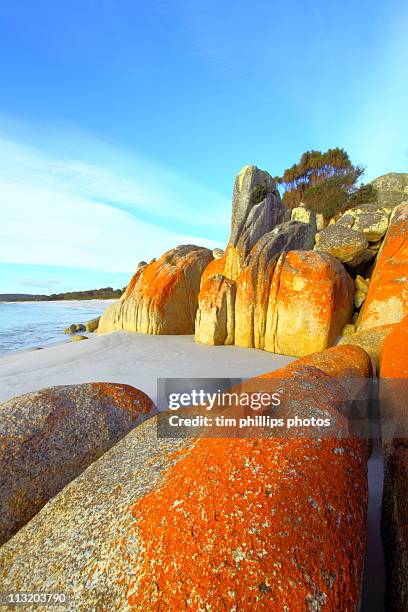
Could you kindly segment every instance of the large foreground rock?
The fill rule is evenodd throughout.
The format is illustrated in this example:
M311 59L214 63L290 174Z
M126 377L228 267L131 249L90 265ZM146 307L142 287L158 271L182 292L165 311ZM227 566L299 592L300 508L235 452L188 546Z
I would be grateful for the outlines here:
M408 405L407 401L408 391L408 316L401 323L394 326L394 330L388 335L383 344L380 355L381 393L382 400L381 409L383 421L384 477L384 486L382 516L382 531L385 553L387 584L387 610L401 612L408 609L408 509L407 505L408 493Z
M231 609L250 610L359 610L364 553L367 498L366 466L367 452L365 441L356 439L314 438L274 439L158 439L155 417L134 430L67 487L0 550L0 571L3 591L65 591L71 598L72 610L110 609L131 610ZM310 357L274 375L278 387L285 376L287 399L295 403L300 417L313 414L330 416L335 427L347 427L346 415L351 403L346 391L347 380L371 376L369 357L358 347L338 347L325 356ZM317 392L311 394L311 380ZM303 394L308 400L298 403Z
M201 276L208 263L213 259L212 252L208 249L191 245L181 245L167 252L159 259L138 269L120 300L108 308L101 317L98 328L98 333L102 333L117 330L133 331L151 334L189 334L194 333L195 316L198 305L198 295L200 287Z
M396 208L393 213L388 231L385 237L370 283L366 299L361 310L357 325L358 331L387 324L398 323L408 312L408 203Z
M4 542L37 513L51 497L57 494L60 490L134 427L143 421L153 408L153 403L144 393L127 385L103 383L53 387L11 399L0 406L0 544Z

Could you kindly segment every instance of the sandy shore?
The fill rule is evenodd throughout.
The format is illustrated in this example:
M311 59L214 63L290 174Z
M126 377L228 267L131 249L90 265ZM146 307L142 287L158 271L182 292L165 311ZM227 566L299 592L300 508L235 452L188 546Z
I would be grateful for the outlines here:
M208 346L195 343L192 336L158 336L121 332L116 332L99 336L93 336L88 340L76 343L72 342L47 347L40 350L29 350L0 357L0 402L24 393L56 385L98 381L125 383L145 391L155 401L157 393L157 378L174 377L224 377L243 378L275 370L291 362L293 358L274 354L254 349L247 349L231 346Z

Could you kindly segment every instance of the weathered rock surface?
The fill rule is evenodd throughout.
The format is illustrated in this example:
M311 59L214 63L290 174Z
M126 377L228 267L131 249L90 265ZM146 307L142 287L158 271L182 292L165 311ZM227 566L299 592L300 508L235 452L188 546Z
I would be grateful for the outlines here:
M291 212L291 220L308 224L310 224L313 229L316 235L317 229L317 224L316 213L304 206L300 206L295 208Z
M154 334L187 334L194 333L194 326L200 286L201 276L208 263L213 259L211 251L205 248L189 245L183 245L166 252L162 257L139 269L133 277L121 299L106 310L101 317L97 333L101 333L117 330L123 330Z
M408 609L408 509L407 505L408 493L408 423L407 406L408 376L408 316L402 322L394 326L393 331L385 338L380 354L381 396L382 398L381 411L383 422L384 478L384 486L382 516L382 531L385 554L387 585L386 594L387 610L400 612Z
M359 346L367 352L376 364L378 361L380 350L384 340L393 329L395 324L389 324L356 332L350 335L348 334L339 339L338 345L352 345Z
M312 248L314 243L314 232L311 225L290 221L279 225L260 238L245 261L245 266L235 283L224 275L226 258L211 262L203 274L196 321L195 333L197 342L213 344L234 344L235 333L240 346L253 346L264 348L266 306L265 302L268 298L273 271L280 254L290 249ZM243 338L244 333L250 338L246 344Z
M196 314L195 333L195 340L201 343L215 345L229 345L234 344L235 324L235 299L236 287L235 282L222 275L218 275L209 277L202 285L199 297L199 307Z
M342 262L352 266L356 266L363 262L368 260L366 254L368 247L368 242L363 234L352 229L343 223L336 223L329 226L317 234L315 250L328 253L332 255Z
M389 207L394 207L404 202L408 202L408 173L396 173L392 172L379 177L372 181L373 186L378 190L378 204Z
M389 228L378 256L377 262L372 275L365 303L362 308L358 323L358 331L391 323L398 323L408 312L408 203L394 209Z
M86 322L85 326L88 333L92 333L96 331L98 328L100 320L101 317L96 317L98 318L95 318Z
M280 255L292 249L313 249L314 237L313 227L307 224L291 221L282 224L263 236L253 248L246 262L246 266L237 280L237 290L235 314L235 344L246 347L254 347L268 350L267 345L267 328L268 310L273 284L279 282L275 278L275 271Z
M292 251L282 255L277 265L272 282L267 315L265 338L265 349L279 354L288 354L296 356L302 356L318 352L332 345L346 323L352 318L353 282L340 262L329 254L312 251Z
M354 219L354 223L350 226L354 230L362 233L369 242L377 242L384 236L388 228L389 223L390 211L389 209L372 204L368 204L360 207L356 207L348 210L345 214L348 219L351 215Z
M155 418L134 430L58 495L27 525L0 550L0 570L3 591L67 591L73 610L103 609L168 610L192 609L293 610L358 610L364 556L367 495L366 470L367 451L365 442L357 439L310 438L278 439L158 439ZM272 374L280 385L280 376L287 377L287 395L294 398L309 397L299 408L299 416L309 415L311 409L332 419L340 428L347 424L345 416L350 398L341 380L371 376L368 356L358 347L340 347L290 365L291 369ZM310 397L311 372L317 391ZM343 415L335 409L336 405L344 408Z
M104 383L88 384L54 387L14 398L0 405L0 545L9 538L41 509L45 503L127 433L146 418L153 408L153 403L145 393L127 385Z
M85 340L89 339L88 338L87 336L79 334L75 334L77 335L74 335L70 338L71 342L79 342Z
M221 259L223 256L224 258L225 251L219 248L216 248L212 251L214 259Z

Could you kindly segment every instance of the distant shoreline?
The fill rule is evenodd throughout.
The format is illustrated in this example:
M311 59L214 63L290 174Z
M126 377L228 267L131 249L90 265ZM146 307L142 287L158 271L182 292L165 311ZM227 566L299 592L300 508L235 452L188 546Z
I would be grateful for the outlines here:
M44 302L82 300L114 300L119 299L124 292L125 289L114 289L110 287L105 288L82 291L65 292L63 293L47 295L37 294L26 294L8 293L0 294L0 303L6 303L13 302L17 303L26 302Z

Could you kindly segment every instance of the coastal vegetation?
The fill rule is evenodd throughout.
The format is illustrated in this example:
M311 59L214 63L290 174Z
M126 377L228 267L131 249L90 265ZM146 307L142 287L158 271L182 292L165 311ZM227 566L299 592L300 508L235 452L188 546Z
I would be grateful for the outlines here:
M121 297L125 289L114 289L110 287L81 291L74 291L56 294L46 295L18 294L0 294L0 301L3 302L52 301L69 300L81 300L104 299L117 299Z
M304 152L299 162L286 170L281 177L275 177L276 183L284 188L283 201L290 209L297 207L302 203L308 208L329 218L351 207L368 203L376 200L376 189L372 184L360 185L358 183L364 173L364 167L359 165L353 165L346 151L340 148L333 148L324 152L313 150Z

